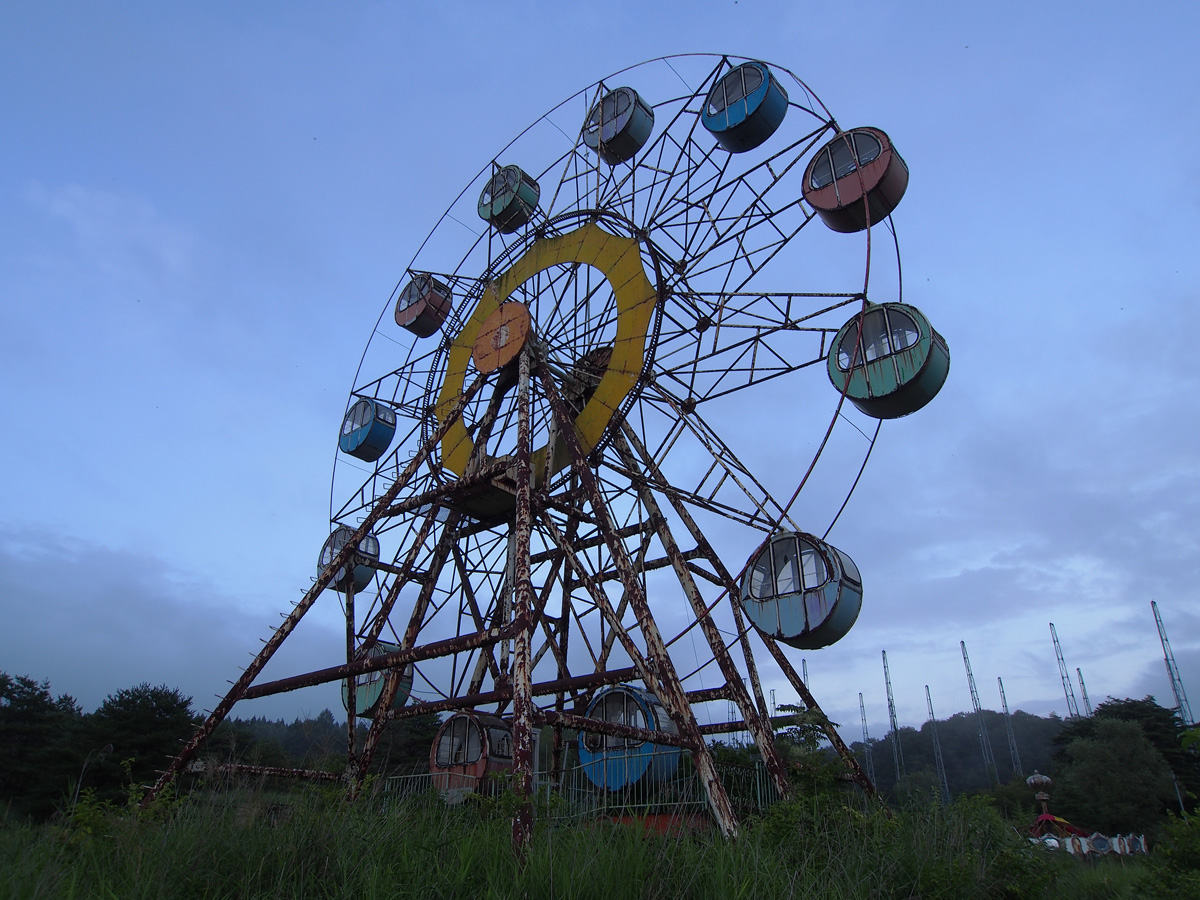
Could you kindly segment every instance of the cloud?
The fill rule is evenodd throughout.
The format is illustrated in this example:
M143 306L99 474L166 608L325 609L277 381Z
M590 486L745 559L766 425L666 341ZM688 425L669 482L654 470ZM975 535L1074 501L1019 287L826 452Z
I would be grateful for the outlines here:
M197 244L196 236L189 228L167 220L152 203L144 199L77 184L66 184L52 189L34 183L26 195L34 206L46 215L67 225L72 233L80 256L107 278L153 282L184 278L189 273Z
M110 692L144 682L174 686L194 698L195 709L208 708L250 659L279 617L251 606L246 599L220 591L206 576L171 566L151 555L109 548L39 530L19 530L10 526L0 530L0 594L4 599L4 626L0 633L0 667L11 673L50 679L53 692L72 694L88 712L96 708ZM344 640L314 609L289 638L261 676L270 679L331 664ZM276 715L289 717L338 705L337 689L326 687L255 702L235 709L234 715Z

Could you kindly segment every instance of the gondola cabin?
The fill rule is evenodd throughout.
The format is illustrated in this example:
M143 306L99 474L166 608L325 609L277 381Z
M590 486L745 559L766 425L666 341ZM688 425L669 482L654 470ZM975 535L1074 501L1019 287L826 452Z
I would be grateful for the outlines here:
M328 585L338 591L344 592L351 588L356 592L363 590L371 583L374 573L371 563L379 561L380 547L377 536L368 533L361 540L358 547L357 559L350 565L340 567ZM317 573L319 577L331 563L354 534L354 530L344 525L338 525L323 545L318 562Z
M442 326L451 312L452 292L450 287L427 274L419 274L410 280L398 295L394 315L397 325L422 338L435 334Z
M430 769L434 788L440 791L449 802L459 802L465 794L492 788L498 779L489 776L503 776L511 772L513 747L511 725L496 716L471 710L464 710L456 713L443 722L435 738L430 754Z
M395 433L396 425L395 412L388 406L373 399L360 398L348 410L343 422L339 439L339 448L342 452L367 462L375 462L385 453Z
M586 732L581 737L579 748L580 760L586 777L599 788L618 790L640 783L658 783L671 777L678 768L681 750L677 747L657 744L630 738ZM649 691L629 685L617 685L601 690L587 707L586 717L621 725L676 734L677 727L657 697Z
M732 68L717 81L707 95L701 117L702 124L715 137L722 148L733 153L749 151L763 144L776 130L783 121L788 105L788 96L765 63L751 61Z
M535 212L540 196L539 183L517 166L509 165L497 170L482 191L478 203L478 215L498 231L506 234L514 232L527 223Z
M653 130L654 118L653 109L630 87L621 87L604 95L602 99L593 106L585 122L582 135L585 144L597 153L603 161L612 166L631 160L645 144Z
M858 232L885 219L898 205L906 190L909 178L907 165L894 148L886 132L873 128L859 128L839 134L820 149L808 165L802 187L803 196L830 229L842 233Z
M943 337L933 330L927 318L915 307L899 303L885 303L869 306L844 325L837 333L827 357L827 369L832 385L865 414L879 419L891 419L907 415L925 406L940 390L947 378L950 361L948 347Z
M386 670L374 670L357 676L355 683L355 705L357 715L363 717L373 717L379 706L385 682ZM399 709L403 707L410 696L413 683L413 668L410 663L402 672L395 696L390 708ZM372 658L399 651L399 645L380 641L372 645L366 652L360 647L356 654L357 658ZM349 710L348 682L343 681L341 690L343 707Z
M794 532L782 532L773 536L748 564L740 590L741 604L751 621L761 632L799 649L817 649L832 644L843 637L855 623L861 609L862 593L861 577L855 564L846 554L812 535Z

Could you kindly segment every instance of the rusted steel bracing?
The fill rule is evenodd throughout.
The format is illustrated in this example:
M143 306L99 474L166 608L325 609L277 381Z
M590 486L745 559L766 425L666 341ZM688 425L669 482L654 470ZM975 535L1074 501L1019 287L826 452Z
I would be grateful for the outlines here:
M383 715L392 707L405 667L388 670L368 733L365 739L359 762L357 777L350 792L353 797L360 790L370 766L386 720ZM375 643L387 622L404 580L398 576L372 624L363 646L369 646ZM411 568L437 520L438 507L431 507L426 515L416 539L406 557L402 568L406 570ZM416 606L423 610L427 605L436 581L436 576L423 582ZM451 511L447 520L438 547L456 530L461 514ZM411 649L411 642L407 647L402 644L401 649ZM435 548L434 559L439 558ZM417 608L412 612L417 616Z
M398 576L407 582L422 582L426 580L428 575L423 571L396 566L386 562L378 560L373 560L369 563L372 568L390 575Z
M639 561L638 571L652 571L673 566L677 562L671 556ZM595 582L604 582L620 579L617 572L604 572L593 576L587 576ZM681 551L677 556L685 561L695 558L700 555L700 551L694 549L687 551ZM575 588L581 585L580 581L568 582L568 587Z
M836 729L823 712L812 693L772 637L760 634L763 642L807 708L820 713L823 721L822 729L838 755L850 770L851 780L862 786L865 793L874 796L875 787ZM701 531L683 503L667 494L673 508L715 572L719 575L729 597L737 599L738 591L737 582ZM651 464L649 455L630 428L625 428L624 435L636 447L644 462ZM732 604L739 631L744 639L745 625L735 599ZM749 651L749 642L743 642L748 666L753 658ZM766 709L766 702L760 701L760 706Z
M345 680L345 692L347 715L346 723L347 739L347 763L345 773L347 779L353 779L357 774L356 747L357 712L357 678L352 677ZM354 599L355 595L353 579L348 579L345 595L345 609L346 621L345 636L347 665L355 661L356 628Z
M520 800L512 826L513 847L521 857L532 834L533 741L533 708L531 674L531 637L534 596L530 565L530 537L532 525L530 439L530 349L528 343L518 356L518 436L516 452L516 509L513 530L513 572L512 585L516 620L524 624L516 634L511 682L513 693L513 722L512 726L514 790Z
M714 820L724 835L732 838L737 832L737 819L716 770L714 761L699 732L698 725L672 661L652 615L639 579L629 560L624 544L612 534L616 527L598 482L576 433L570 411L555 387L552 376L547 373L540 379L545 395L557 420L561 439L568 449L584 495L601 523L601 529L614 566L621 572L624 593L633 609L647 649L647 659L640 664L635 656L634 661L639 669L645 668L642 677L675 722L681 736L693 746L693 759L707 795ZM613 627L621 628L619 620Z
M688 701L693 704L721 700L727 700L732 699L732 693L730 687L727 685L722 687L705 689L690 691L687 694Z
M457 636L410 649L356 659L352 662L253 686L245 690L242 699L253 699L353 677L370 672L403 667L410 663L445 656L511 639L525 623L516 618L508 626L494 627L482 632Z
M419 530L411 542L411 546L400 567L392 567L397 570L391 572L395 577L379 609L373 617L363 636L362 644L368 648L375 644L386 625L403 586L413 581L425 581L425 573L417 573L413 568L421 549L425 544L437 520L438 508L431 508L424 517ZM445 527L451 531L457 524L457 514L451 513L450 518Z
M532 685L531 693L534 697L571 693L576 691L591 692L597 688L626 682L638 677L638 670L633 666L599 673L563 678ZM482 707L512 698L512 686L505 686L480 694L412 704L399 709L390 709L384 717L388 720L407 718L432 713L468 708ZM590 693L582 693L580 697L581 708L585 706Z
M835 750L849 769L852 780L859 785L868 796L875 796L875 788L855 757L821 709L819 705L803 681L792 666L777 643L771 636L759 634L765 644L796 691L807 709L815 711L820 714L823 730Z
M438 487L422 492L390 506L384 510L383 517L393 517L416 511L430 504L443 502L453 494L490 484L493 479L504 474L510 465L506 460L483 465L478 471L470 473Z
M686 506L677 496L668 495L668 501L695 542L698 557L708 560L715 570L715 575L688 560L688 570L725 589L725 596L730 597L730 604L751 687L760 717L766 721L769 715L752 649L748 637L746 624L739 605L736 601L737 594L730 590L731 580L728 573ZM622 436L634 450L647 471L658 484L664 481L663 475L652 455L641 441L633 428L623 423Z
M652 491L644 481L636 484L638 495L647 511L649 522L655 530L671 564L703 634L726 681L731 698L737 706L763 758L770 775L780 796L786 798L789 793L789 784L782 760L775 748L773 731L760 715L741 679L741 674L731 656L687 565L687 560L681 551ZM635 467L638 463L627 440L618 434L612 444L628 466ZM659 474L653 460L643 460L650 474L658 478Z
M342 777L338 773L309 769L226 763L211 765L198 761L188 766L187 772L246 775L260 777L273 777L314 781L336 782Z
M145 795L141 804L146 805L184 768L236 703L244 698L247 690L280 646L331 581L336 573L351 560L363 538L367 535L417 471L454 421L461 416L463 409L486 380L480 375L465 389L452 408L410 460L390 487L374 504L371 510L303 597L274 632L236 682L199 727L185 746Z
M646 533L649 529L648 524L639 522L631 524L615 530L615 534L618 538L625 539L638 534ZM573 548L578 551L582 551L603 545L606 539L602 536L595 536L572 542ZM531 555L531 564L538 564L552 558L560 551L556 549L539 552Z
M699 727L703 734L720 734L749 730L745 722L731 721L727 722L704 724ZM769 722L774 729L791 727L795 725L795 716L789 715L767 716L764 721Z
M699 745L675 733L639 728L575 714L546 709L535 711L534 718L539 723L575 729L581 732L587 732L688 749L695 755L703 744L702 740Z

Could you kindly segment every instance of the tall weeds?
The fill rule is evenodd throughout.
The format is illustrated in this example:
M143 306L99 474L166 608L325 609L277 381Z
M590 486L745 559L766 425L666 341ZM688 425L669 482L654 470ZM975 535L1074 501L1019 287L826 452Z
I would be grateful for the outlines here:
M888 813L853 808L830 797L776 804L763 818L746 822L737 842L727 842L712 832L662 835L604 821L559 828L538 827L523 866L512 856L507 805L502 801L448 808L433 794L389 805L382 801L345 804L336 795L314 791L277 798L261 793L224 793L168 805L149 815L82 803L70 822L39 827L10 823L0 826L0 898L118 898L122 900L333 898L638 898L819 898L826 900L877 898L1070 898L1055 881L1060 863L1012 832L989 808L974 802L918 805Z

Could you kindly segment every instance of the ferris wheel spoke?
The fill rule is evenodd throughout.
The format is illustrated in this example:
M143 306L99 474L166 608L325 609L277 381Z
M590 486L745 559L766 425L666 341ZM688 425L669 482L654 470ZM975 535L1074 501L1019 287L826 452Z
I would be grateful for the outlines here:
M669 455L704 453L709 463L698 476L685 483L655 482L655 488L692 504L762 530L773 530L785 522L794 525L785 508L694 409L686 413L674 398L661 396L658 405L665 419L673 424L675 431L666 449L654 455L660 466L665 463ZM631 476L637 478L637 472L627 472Z

